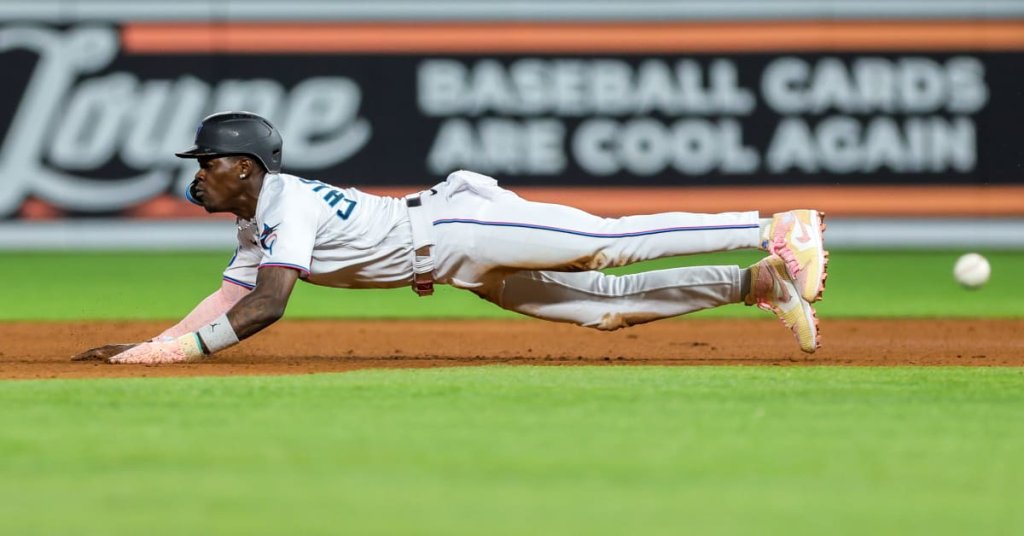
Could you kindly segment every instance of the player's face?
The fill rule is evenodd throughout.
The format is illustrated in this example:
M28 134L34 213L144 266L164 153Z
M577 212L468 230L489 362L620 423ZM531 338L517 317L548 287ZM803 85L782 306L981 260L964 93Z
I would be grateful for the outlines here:
M238 164L238 159L230 156L223 157L202 157L198 158L199 168L195 176L196 182L195 193L196 200L200 202L208 212L221 212L230 211L233 207L233 201L237 199L243 190L243 183L239 176L243 173Z

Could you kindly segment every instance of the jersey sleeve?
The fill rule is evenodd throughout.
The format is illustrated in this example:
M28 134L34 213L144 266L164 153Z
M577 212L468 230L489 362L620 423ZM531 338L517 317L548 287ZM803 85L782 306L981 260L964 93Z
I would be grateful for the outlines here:
M258 227L258 245L262 252L262 259L257 267L284 267L298 270L303 278L309 274L312 255L317 234L320 207L311 202L317 200L311 196L295 193L291 195L284 195L274 200L261 215L257 215Z
M223 274L223 280L250 290L255 287L258 267L263 255L250 229L240 230L238 232L238 245Z

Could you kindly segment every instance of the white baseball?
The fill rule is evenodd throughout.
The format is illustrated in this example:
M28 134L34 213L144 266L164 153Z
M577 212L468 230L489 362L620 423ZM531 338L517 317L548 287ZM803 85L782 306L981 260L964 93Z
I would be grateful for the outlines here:
M991 268L989 263L986 258L979 254L975 253L967 253L959 258L954 267L954 276L957 282L966 287L972 289L978 288L987 282L990 276Z

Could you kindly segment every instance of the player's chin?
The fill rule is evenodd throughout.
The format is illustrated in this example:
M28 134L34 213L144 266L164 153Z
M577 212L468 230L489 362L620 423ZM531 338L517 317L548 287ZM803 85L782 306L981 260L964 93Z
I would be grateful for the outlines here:
M209 213L213 213L217 212L216 204L204 194L200 193L194 197L196 204L201 206Z
M215 203L210 200L205 199L201 199L200 202L201 206L209 213L225 212L227 210L220 207Z

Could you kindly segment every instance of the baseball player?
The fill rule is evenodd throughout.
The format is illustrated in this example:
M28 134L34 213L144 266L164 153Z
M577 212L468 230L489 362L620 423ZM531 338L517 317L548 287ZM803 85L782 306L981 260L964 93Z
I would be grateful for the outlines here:
M603 330L611 330L741 301L773 312L792 330L803 352L814 352L819 344L817 319L811 303L822 297L828 255L823 248L823 216L815 210L794 210L761 220L757 212L702 214L678 212L604 219L571 207L527 201L498 185L495 179L468 171L456 171L434 187L399 199L379 196L282 173L282 137L265 118L246 112L223 112L205 118L197 132L194 146L176 156L198 160L199 169L186 195L209 212L231 212L237 216L238 246L224 273L221 287L177 324L145 343L97 347L73 357L77 360L102 359L112 363L164 363L197 361L240 342L281 318L297 279L323 286L358 289L409 286L422 297L432 294L434 284L447 284L473 292L500 307L526 315ZM756 247L769 255L752 266L694 266L619 276L606 275L598 270L655 258Z

